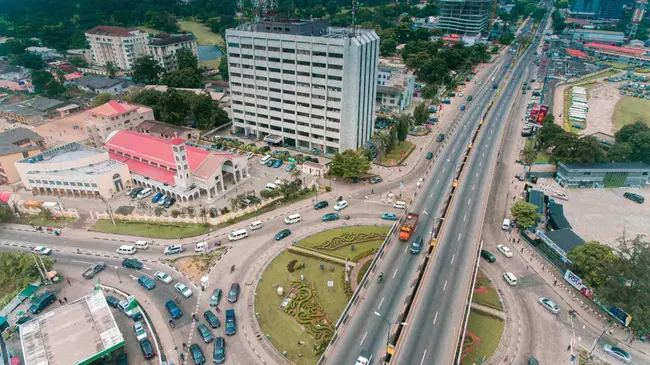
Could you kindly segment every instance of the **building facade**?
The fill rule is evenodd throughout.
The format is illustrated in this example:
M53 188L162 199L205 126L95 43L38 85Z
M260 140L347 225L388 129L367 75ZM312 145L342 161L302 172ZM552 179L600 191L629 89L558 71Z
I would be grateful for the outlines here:
M73 142L43 152L18 161L15 165L21 180L27 190L31 190L34 195L57 196L87 198L109 198L119 192L131 186L131 177L127 165L110 159L108 152L97 149Z
M350 29L328 27L326 22L318 20L264 20L226 31L233 124L234 132L249 135L274 143L284 143L296 149L315 150L328 154L360 147L371 137L374 127L375 99L377 84L377 69L379 50L379 38L373 30L357 30L355 35Z
M56 109L71 103L68 102L41 97L36 97L36 98L25 100L21 102L13 104L6 104L0 105L0 117L4 117L13 122L17 122L29 125L36 125L40 124L49 118L57 115Z
M572 5L569 14L574 17L591 19L614 20L620 18L622 9L624 4L624 0L576 0Z
M199 130L182 126L179 126L154 120L146 120L131 128L131 129L139 133L150 135L160 138L168 139L181 138L187 140L198 140L200 134Z
M44 147L44 139L36 133L26 128L19 127L0 133L0 185L7 184L13 184L20 181L20 176L19 176L14 163L27 157L35 155L41 152Z
M493 2L488 0L441 0L439 3L439 12L436 27L448 33L477 34L485 32L488 28Z
M587 43L590 42L599 42L604 44L615 45L622 45L625 41L625 35L623 32L607 31L588 29L575 29L570 31L572 41L575 42Z
M388 67L379 67L378 72L376 103L378 112L389 113L402 112L411 104L415 90L415 77L409 74L404 70Z
M107 63L111 63L121 70L131 70L134 60L143 55L147 54L147 48L148 34L135 28L126 28L100 25L88 30L85 34L92 54L93 64L104 67Z
M176 53L181 49L188 49L198 58L197 44L194 34L188 34L161 35L150 38L147 47L147 52L167 71L177 69L177 62Z
M117 130L126 130L136 127L141 123L148 120L154 120L153 110L147 107L119 102L112 100L104 104L90 110L91 117L84 122L84 130L88 139L89 146L100 147L104 145L109 134Z
M556 180L561 186L572 187L590 187L594 188L621 187L642 187L646 185L650 178L650 166L641 162L606 163L586 165L563 164L559 161L556 176Z

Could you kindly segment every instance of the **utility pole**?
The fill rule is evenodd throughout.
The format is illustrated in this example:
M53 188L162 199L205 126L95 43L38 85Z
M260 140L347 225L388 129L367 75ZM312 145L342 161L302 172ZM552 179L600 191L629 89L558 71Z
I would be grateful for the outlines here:
M50 285L53 284L51 279L48 275L47 267L46 266L43 261L42 257L39 255L38 254L38 258L45 274L46 280Z
M104 197L100 195L100 197L102 201L105 205L108 213L114 226L116 225L114 217L110 206L107 202Z
M35 254L32 254L32 256L34 260L40 275L45 283L47 284L47 279L45 275L42 270L41 266L40 266L38 261L35 256Z

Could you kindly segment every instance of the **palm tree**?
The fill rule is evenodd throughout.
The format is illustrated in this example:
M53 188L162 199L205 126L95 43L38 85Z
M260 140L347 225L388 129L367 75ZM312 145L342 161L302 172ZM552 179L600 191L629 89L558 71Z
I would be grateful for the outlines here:
M532 168L532 163L534 162L537 155L537 151L531 146L526 146L522 152L522 158L523 162L529 166L529 172Z

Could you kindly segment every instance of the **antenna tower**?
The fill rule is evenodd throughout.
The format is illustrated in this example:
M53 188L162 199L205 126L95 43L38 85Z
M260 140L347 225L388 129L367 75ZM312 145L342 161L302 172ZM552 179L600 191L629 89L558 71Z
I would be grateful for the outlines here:
M352 32L350 35L350 37L355 37L357 33L356 13L357 9L357 0L352 0Z

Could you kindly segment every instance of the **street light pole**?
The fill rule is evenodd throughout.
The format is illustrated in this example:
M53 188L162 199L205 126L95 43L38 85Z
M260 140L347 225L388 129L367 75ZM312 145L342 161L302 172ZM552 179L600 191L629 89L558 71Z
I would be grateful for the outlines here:
M386 351L387 355L385 361L383 362L387 363L386 359L388 358L388 349L390 345L390 332L392 325L398 324L404 326L408 325L407 324L406 322L391 322L389 321L379 313L375 311L374 314L380 318L386 323L388 327L387 330L387 334Z

